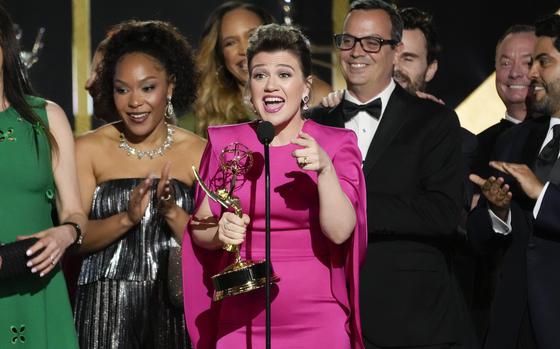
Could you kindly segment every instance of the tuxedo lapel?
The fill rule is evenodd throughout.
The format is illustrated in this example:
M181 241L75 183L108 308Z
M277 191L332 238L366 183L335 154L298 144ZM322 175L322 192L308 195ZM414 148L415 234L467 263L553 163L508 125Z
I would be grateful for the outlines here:
M557 185L560 184L560 160L557 160L549 175L549 181Z
M342 109L342 103L340 103L335 107L330 109L327 113L323 120L322 124L335 127L344 128L345 126Z
M548 131L549 119L548 117L544 117L537 120L531 120L534 124L529 131L525 145L523 146L522 155L522 162L526 164L531 168L534 169L534 165L539 153L540 149Z
M527 143L526 152L524 155L528 157L531 161L526 163L534 170L534 165L549 129L550 122L550 118L544 117L535 121L536 125L529 136ZM548 177L549 181L557 185L560 181L560 162L558 159L554 165Z
M408 97L403 89L397 85L389 100L376 132L367 152L363 168L364 173L366 177L380 157L385 151L404 123L407 116L406 111L406 104L404 98Z

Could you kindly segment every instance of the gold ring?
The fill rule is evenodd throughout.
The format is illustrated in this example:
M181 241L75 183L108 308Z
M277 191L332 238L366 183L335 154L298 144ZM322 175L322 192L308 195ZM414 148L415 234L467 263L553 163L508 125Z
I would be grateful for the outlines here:
M491 189L492 185L493 184L489 182L491 181L486 180L482 187L483 192L484 191L487 191Z

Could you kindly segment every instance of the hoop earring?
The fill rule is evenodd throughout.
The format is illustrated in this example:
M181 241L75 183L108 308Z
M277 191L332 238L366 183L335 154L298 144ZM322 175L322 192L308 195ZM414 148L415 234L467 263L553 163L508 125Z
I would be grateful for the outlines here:
M171 96L167 96L167 101L165 109L165 114L164 114L166 119L172 119L176 117L175 113L171 100L172 99Z
M303 104L303 109L304 111L308 111L309 109L309 104L308 106L309 100L309 96L307 95L305 96L304 96L302 100Z

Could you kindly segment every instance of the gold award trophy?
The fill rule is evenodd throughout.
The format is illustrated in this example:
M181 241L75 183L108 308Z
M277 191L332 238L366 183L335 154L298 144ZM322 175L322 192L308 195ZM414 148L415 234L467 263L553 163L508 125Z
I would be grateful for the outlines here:
M235 142L223 149L220 155L220 166L223 176L223 187L213 191L204 183L195 167L192 167L195 177L201 188L209 198L219 203L224 207L228 209L232 209L237 216L242 217L242 209L238 198L233 193L236 187L238 177L244 178L243 176L249 171L252 166L253 162L252 152L245 146L241 143ZM240 246L227 244L222 248L227 251L235 253L235 261L218 274L212 276L212 280L214 287L214 292L213 301L219 301L226 297L245 293L265 286L266 282L266 267L265 261L258 261L242 260L240 254ZM278 277L271 271L271 283L278 281ZM229 185L229 189L225 188Z

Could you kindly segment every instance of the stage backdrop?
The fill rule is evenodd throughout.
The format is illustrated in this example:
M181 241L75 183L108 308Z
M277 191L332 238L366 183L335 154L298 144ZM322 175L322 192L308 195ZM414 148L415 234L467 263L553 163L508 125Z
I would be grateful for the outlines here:
M394 0L400 7L414 6L433 13L443 49L439 62L439 70L428 90L445 101L450 107L455 108L493 72L495 43L502 32L513 23L533 23L538 17L557 11L560 7L560 0L523 1L517 0L496 0L488 1L478 0L460 1L426 0ZM30 75L34 85L39 94L60 104L73 120L72 59L72 4L85 0L58 0L54 1L34 0L5 0L4 4L23 31L22 45L25 50L30 50L38 29L45 26L44 47L37 63L31 68ZM92 51L104 36L107 29L112 25L126 19L160 19L170 21L182 31L193 45L197 46L202 28L207 16L215 6L222 2L217 0L162 0L156 1L134 0L90 0L90 37ZM332 34L333 18L340 17L340 13L332 13L333 2L348 2L344 0L291 0L291 13L294 23L302 27L311 39L314 49L315 73L328 82L331 78L331 67ZM254 2L269 10L278 20L283 20L285 0L255 0Z

